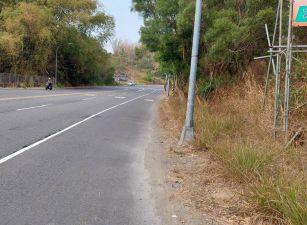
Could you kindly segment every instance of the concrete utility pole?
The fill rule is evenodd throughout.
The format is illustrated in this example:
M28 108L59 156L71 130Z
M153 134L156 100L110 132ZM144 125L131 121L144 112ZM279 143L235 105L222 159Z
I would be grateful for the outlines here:
M197 72L198 56L199 48L200 32L201 24L202 4L202 0L196 0L195 22L194 23L193 45L191 61L190 75L189 82L189 89L187 107L185 124L182 131L180 142L180 144L186 144L191 141L192 141L194 137L193 120L194 106L195 90L196 76Z

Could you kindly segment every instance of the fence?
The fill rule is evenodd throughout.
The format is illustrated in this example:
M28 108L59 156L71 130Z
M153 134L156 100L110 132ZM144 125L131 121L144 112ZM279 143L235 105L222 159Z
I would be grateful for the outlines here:
M47 77L39 76L33 76L14 74L4 73L0 73L0 87L39 87L45 85L46 81L47 81Z

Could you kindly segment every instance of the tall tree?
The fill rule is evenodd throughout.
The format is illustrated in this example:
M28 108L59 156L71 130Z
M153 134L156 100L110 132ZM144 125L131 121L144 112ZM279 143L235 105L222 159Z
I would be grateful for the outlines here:
M98 2L94 0L16 0L14 1L2 1L0 7L0 71L10 72L24 74L32 74L41 75L54 73L55 52L58 51L60 78L67 79L71 83L77 84L78 83L102 82L106 73L110 73L108 59L108 55L102 47L112 35L114 24L113 18L108 15L103 11L98 9ZM97 55L94 57L90 54Z
M200 56L200 66L199 75L202 77L212 77L221 76L227 74L232 76L245 69L255 55L262 54L267 51L267 42L264 27L265 23L269 24L269 29L273 30L277 5L277 0L207 0L203 7L202 26ZM183 80L187 81L188 69L187 71L191 55L191 51L195 5L195 0L133 0L133 9L141 14L144 19L144 25L141 29L141 40L149 50L156 53L158 61L163 70L171 72L175 75L182 75ZM306 35L297 35L301 39L306 38Z

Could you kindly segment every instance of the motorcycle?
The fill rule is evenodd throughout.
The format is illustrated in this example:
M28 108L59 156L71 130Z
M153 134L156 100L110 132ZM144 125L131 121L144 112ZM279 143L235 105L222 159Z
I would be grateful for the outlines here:
M53 88L53 87L52 83L48 83L47 81L46 85L45 89L46 87L46 90L52 90Z

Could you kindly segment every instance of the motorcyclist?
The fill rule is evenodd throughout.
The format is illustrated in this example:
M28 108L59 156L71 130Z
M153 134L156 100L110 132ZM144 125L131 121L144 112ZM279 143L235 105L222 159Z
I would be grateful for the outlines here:
M49 77L46 83L46 89L50 89L51 91L52 87L52 79Z

